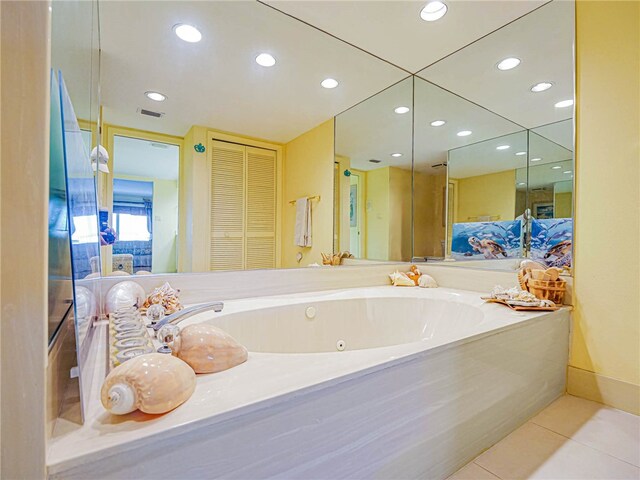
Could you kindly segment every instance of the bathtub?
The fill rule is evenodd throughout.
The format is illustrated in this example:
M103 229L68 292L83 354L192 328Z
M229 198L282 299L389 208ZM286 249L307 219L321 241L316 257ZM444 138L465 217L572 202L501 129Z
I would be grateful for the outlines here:
M444 478L518 427L564 392L569 340L569 310L553 312L517 313L498 305L484 304L479 293L441 288L371 287L359 289L300 294L229 301L221 313L208 312L189 318L181 326L205 321L226 330L250 351L248 362L224 372L199 376L195 393L185 404L164 416L152 417L137 412L125 417L112 417L97 406L83 426L72 433L51 439L49 473L51 478L285 478L289 479L388 478Z

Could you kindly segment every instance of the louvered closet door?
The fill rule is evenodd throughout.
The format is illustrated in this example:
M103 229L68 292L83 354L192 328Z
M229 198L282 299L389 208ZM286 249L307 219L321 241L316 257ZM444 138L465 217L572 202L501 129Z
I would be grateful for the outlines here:
M274 151L251 147L246 147L247 154L246 181L246 230L245 269L275 268L276 252L276 155Z
M211 238L210 247L210 270L236 270L243 269L245 261L244 256L245 170L245 146L216 141L212 141L210 145L211 151L211 187L210 234Z

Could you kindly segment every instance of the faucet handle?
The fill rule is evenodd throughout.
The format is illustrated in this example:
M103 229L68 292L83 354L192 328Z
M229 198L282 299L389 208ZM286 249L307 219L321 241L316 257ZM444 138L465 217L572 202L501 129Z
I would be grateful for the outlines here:
M180 332L180 328L178 326L171 324L166 324L159 329L157 333L157 338L163 345L158 349L158 353L172 353L171 347Z

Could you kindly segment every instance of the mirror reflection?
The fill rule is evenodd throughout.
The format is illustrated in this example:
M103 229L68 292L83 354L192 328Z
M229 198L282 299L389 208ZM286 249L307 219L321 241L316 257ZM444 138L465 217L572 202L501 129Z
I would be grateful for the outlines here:
M334 251L347 251L360 259L391 261L407 261L411 260L412 154L413 79L410 77L337 116L335 120L335 158L336 166L335 213L336 217Z

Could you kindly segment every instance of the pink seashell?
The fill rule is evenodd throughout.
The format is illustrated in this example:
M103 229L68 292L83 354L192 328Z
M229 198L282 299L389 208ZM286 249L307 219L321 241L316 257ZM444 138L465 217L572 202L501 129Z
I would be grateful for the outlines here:
M247 349L241 345L232 337L223 331L209 324L203 323L186 326L174 340L171 346L173 354L191 366L196 373L216 373L234 367L246 361L248 357Z
M196 383L196 376L191 367L179 359L167 354L149 353L131 359L123 363L111 371L104 381L101 391L101 401L105 409L114 414L120 415L129 413L137 409L149 414L161 414L174 409L186 401L193 393Z

